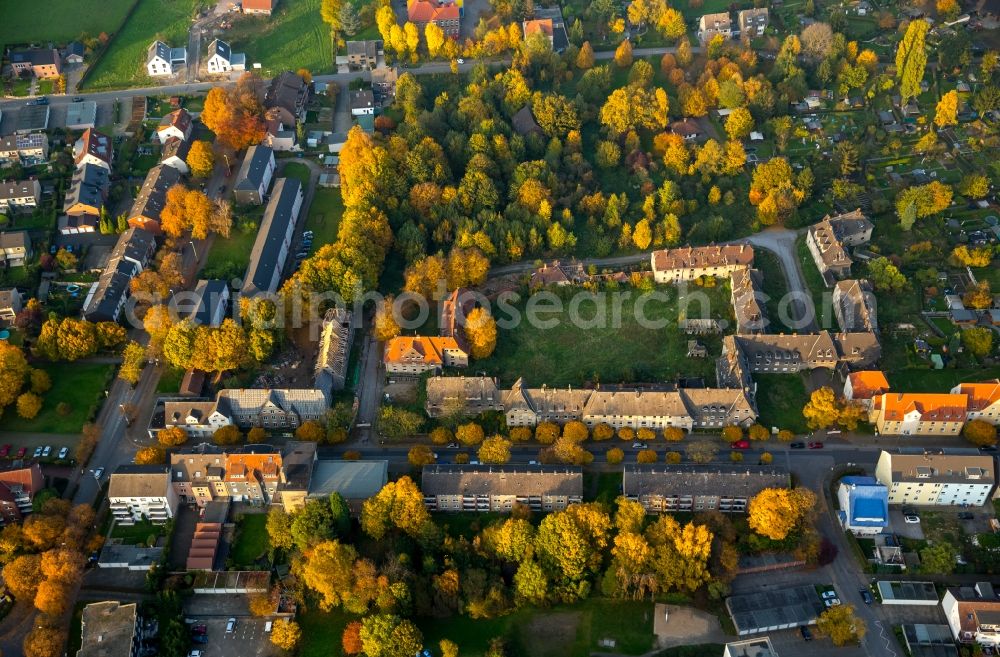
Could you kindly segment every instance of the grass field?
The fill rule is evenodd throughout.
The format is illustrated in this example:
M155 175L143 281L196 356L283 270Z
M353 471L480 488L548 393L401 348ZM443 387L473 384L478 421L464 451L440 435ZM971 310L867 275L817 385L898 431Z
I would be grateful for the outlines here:
M893 391L918 393L933 392L941 393L946 392L959 383L964 382L985 381L1000 378L1000 366L966 369L944 369L940 370L926 369L901 369L887 372L887 377Z
M808 430L801 410L809 399L802 374L755 374L754 378L757 384L757 395L756 400L760 416L759 422L767 428L776 426L780 429L789 429L797 433L803 433Z
M237 525L236 537L229 555L229 559L232 563L234 568L243 569L252 569L258 559L268 551L269 543L266 529L267 515L262 513L250 514L243 514Z
M20 432L61 433L78 433L92 411L96 411L104 396L104 390L114 366L102 364L83 364L75 363L69 367L64 364L43 364L39 367L48 372L52 381L52 388L43 395L44 401L41 412L32 421L18 417L14 408L9 408L0 421L0 430ZM63 417L56 413L55 408L61 401L70 404L71 412Z
M161 525L155 525L148 521L144 520L132 525L122 525L116 524L111 533L111 538L116 539L121 539L123 543L133 545L141 543L148 544L149 537L157 537L162 536L165 532L165 526Z
M117 29L128 10L135 0L46 0L43 6L11 0L0 0L0 46L30 42L52 41L59 45L72 40L84 33L94 36ZM39 13L44 7L44 17Z
M688 337L677 326L679 315L678 288L663 285L656 290L662 298L650 298L642 308L642 314L649 321L640 323L636 318L638 291L627 286L617 291L604 291L595 299L574 300L574 295L583 291L572 287L559 291L559 307L534 295L531 302L539 309L536 321L528 321L524 302L515 305L520 321L510 321L514 314L501 307L493 310L499 326L497 349L490 358L473 363L475 370L500 377L506 385L521 375L530 385L577 386L587 382L604 383L672 381L678 376L703 377L710 383L714 381L714 359L710 358L690 360L686 357ZM693 300L695 291L706 295L711 316L731 320L727 284L711 288L692 288L690 314L695 317L700 305ZM721 353L719 337L701 338L712 357ZM570 321L574 314L579 321Z
M614 652L632 655L645 653L652 648L652 621L653 605L648 602L623 601L591 598L572 606L558 607L549 610L523 609L504 617L492 619L474 620L464 616L445 619L427 619L418 623L424 633L425 645L435 646L441 638L448 638L456 642L463 657L478 657L484 654L491 639L501 637L512 647L511 652L529 657L585 657L602 648L598 641L609 638L615 642Z
M340 611L324 612L316 608L312 608L307 611L298 615L296 619L302 631L302 640L297 652L298 657L343 657L341 638L345 627L352 618Z
M245 275L251 252L256 236L256 229L249 231L242 231L234 226L229 238L215 238L206 265L201 274L204 278L216 278L229 281L233 278L241 278Z
M172 47L186 46L188 41L188 29L196 7L200 5L201 0L141 0L140 4L120 32L114 38L105 54L96 64L82 86L87 90L143 86L152 82L146 74L145 64L147 47L156 39L160 39Z
M244 17L237 21L227 33L227 39L235 51L246 53L248 69L251 63L260 63L264 77L274 76L284 70L308 69L314 74L332 71L334 58L329 32L322 21L319 12L321 0L296 0L278 4L276 11L271 17Z
M332 243L336 241L340 221L344 211L340 190L336 188L328 188L316 187L304 230L314 231L313 251L323 245Z

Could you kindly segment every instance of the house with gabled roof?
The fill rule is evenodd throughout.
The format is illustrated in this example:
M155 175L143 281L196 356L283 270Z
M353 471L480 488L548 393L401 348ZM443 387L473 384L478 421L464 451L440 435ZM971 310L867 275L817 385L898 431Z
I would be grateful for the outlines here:
M180 108L169 113L161 119L157 127L156 135L157 139L161 144L165 144L169 139L187 140L191 137L193 125L193 118L189 112L184 108Z
M278 0L243 0L242 5L242 11L246 14L271 15Z
M181 172L175 168L162 164L158 164L149 171L138 194L135 199L128 214L128 222L129 226L142 229L155 234L160 233L160 217L167 201L167 191L180 182Z
M650 257L654 280L658 283L671 283L683 280L693 280L703 276L721 277L728 276L735 270L752 266L754 254L753 247L747 244L732 244L730 245L714 245L699 247L685 247L653 251Z
M388 375L418 375L428 371L440 372L443 367L466 367L468 363L468 352L462 350L457 341L450 337L424 336L399 336L388 341L385 346L383 361Z
M302 185L296 178L279 178L275 184L271 197L265 209L264 215L253 246L241 293L245 296L272 293L278 289L295 230L296 223L301 209L304 197Z
M877 429L881 434L896 435L958 435L966 421L967 396L962 394L906 393L893 393L889 392L874 398L872 411Z
M78 168L87 163L102 167L110 172L112 167L114 152L112 138L91 128L86 130L74 144L74 164Z
M980 420L996 425L1000 425L1000 380L994 380L976 383L962 383L956 386L951 390L951 394L962 394L967 396L967 421Z
M869 242L874 225L860 210L856 210L849 213L826 217L808 228L806 238L807 245L817 267L829 286L838 278L843 278L850 275L853 262L846 247L858 246Z
M836 282L834 287L833 296L833 307L835 315L842 331L849 332L871 332L878 333L877 312L877 303L871 283L866 279L849 279Z
M173 48L161 41L156 40L147 48L146 69L148 75L153 77L173 75L187 65L187 47Z
M264 145L254 145L248 149L235 180L233 191L236 202L243 205L262 205L276 168L276 161L272 149Z
M492 377L480 376L433 376L427 380L425 409L429 417L474 416L487 411L503 411L501 393Z
M1000 596L990 581L981 581L972 586L966 586L949 588L942 599L941 606L946 617L954 640L963 645L976 644L996 650L1000 647Z
M722 464L686 464L626 465L623 473L622 494L629 499L639 502L647 512L652 514L682 512L717 511L724 513L744 513L750 499L763 490L769 488L788 488L791 480L787 468L774 465Z
M5 525L21 521L24 517L32 513L34 496L45 487L45 479L37 462L27 467L18 468L0 471L0 524Z
M439 27L446 36L456 39L459 37L461 12L459 6L455 3L442 3L435 0L410 0L407 4L407 11L408 21L415 24L420 32L423 33L426 25L432 23Z
M98 219L107 198L110 185L110 176L107 169L90 163L86 163L75 170L71 180L71 184L65 195L63 211L67 216L75 216L88 215Z
M517 504L537 512L561 511L571 504L582 502L583 474L580 467L557 465L470 465L430 465L424 467L421 478L425 505L432 511L445 512L511 512Z
M870 413L873 406L873 399L889 391L890 386L883 372L878 370L863 370L849 373L846 378L843 390L844 399L862 404ZM874 422L874 416L869 421Z
M246 57L244 53L233 53L229 43L217 38L209 44L207 52L209 56L206 62L207 71L211 74L219 74L245 70L246 66Z

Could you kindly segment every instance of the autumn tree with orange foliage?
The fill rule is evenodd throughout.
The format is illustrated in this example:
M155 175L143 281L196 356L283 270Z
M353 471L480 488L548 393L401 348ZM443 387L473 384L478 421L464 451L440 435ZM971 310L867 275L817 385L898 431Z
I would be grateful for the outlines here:
M213 201L201 190L190 190L179 184L169 188L166 197L166 203L161 213L161 228L170 237L179 237L189 230L194 239L205 239L211 231L227 238L231 230L232 220L231 210L227 201Z
M351 621L344 629L341 640L343 652L348 655L353 655L360 654L363 649L360 636L361 625L361 621Z
M66 583L57 580L47 579L39 584L34 600L35 607L40 611L51 616L60 616L66 612L69 602L70 590Z
M139 449L135 456L135 463L140 465L151 464L160 464L165 463L166 459L165 451L161 447L152 446Z
M207 95L201 117L202 122L215 133L218 143L235 151L241 151L252 145L261 143L265 136L264 110L257 93L258 79L254 74L247 72L241 77L234 88L213 87Z
M25 638L22 646L24 657L57 657L63 654L63 647L66 641L66 632L58 627L53 627L39 623Z
M193 176L199 178L206 178L210 176L214 168L215 160L214 151L210 142L203 140L196 140L192 144L187 157L186 162Z

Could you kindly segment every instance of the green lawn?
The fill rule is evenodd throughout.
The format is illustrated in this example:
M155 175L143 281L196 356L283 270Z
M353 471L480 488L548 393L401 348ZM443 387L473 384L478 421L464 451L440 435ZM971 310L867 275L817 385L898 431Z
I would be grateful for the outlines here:
M345 627L353 618L338 610L330 612L324 612L315 607L299 614L296 619L302 631L302 640L297 652L299 657L340 657L344 655L341 645L341 638Z
M236 530L236 537L229 555L229 559L232 563L233 567L239 569L253 569L258 559L266 554L269 548L269 541L266 529L267 515L263 513L247 513L242 516L238 522Z
M281 175L284 177L292 178L297 180L302 184L304 188L307 188L311 177L311 171L306 165L298 162L290 162L283 167Z
M328 188L316 187L305 226L305 230L310 230L314 232L313 251L325 244L336 242L339 225L344 209L340 190L336 188Z
M165 532L165 525L155 525L149 521L144 520L130 526L116 524L113 528L111 534L111 538L116 539L120 539L123 543L132 545L141 543L148 544L149 538L162 536Z
M83 424L96 412L104 398L104 392L114 367L110 365L100 364L87 364L45 363L38 366L49 373L53 384L52 389L43 395L44 401L41 412L32 421L18 417L14 409L9 409L0 420L0 429L7 431L48 433L78 433ZM54 409L61 401L70 404L71 412L65 416L58 415Z
M168 368L161 375L157 385L157 392L162 393L168 393L175 394L178 392L185 373L183 370L178 369Z
M557 290L558 301L539 303L541 297L533 295L532 302L538 304L537 321L527 321L524 302L513 304L517 314L502 306L493 310L499 326L497 348L492 356L474 363L475 370L500 377L506 385L521 375L529 385L578 386L587 382L604 383L670 381L680 376L692 377L703 376L710 384L714 379L714 357L722 353L718 336L700 338L710 352L710 358L687 359L687 337L677 326L679 316L678 289L671 286L657 287L658 298L650 297L642 312L648 322L637 322L635 308L640 292L627 286L614 292L605 291L596 299L586 299L574 306L573 296L584 292L576 287ZM711 317L731 320L728 285L720 283L713 288L691 287L688 297L688 317L701 316L699 305L705 305ZM620 321L616 321L615 305L620 305ZM698 304L697 298L705 299L708 304ZM574 313L581 322L570 321Z
M0 0L0 14L4 18L0 23L0 46L37 41L52 41L60 44L75 39L85 32L95 37L103 31L110 33L117 29L128 9L136 0L46 0L42 6L11 0Z
M202 278L229 280L236 278L241 278L245 275L251 252L256 236L256 226L251 230L241 230L234 226L229 238L215 238L206 264L201 273Z
M816 310L816 320L821 326L832 325L833 317L828 318L831 324L823 324L823 297L827 289L824 281L814 261L806 243L806 239L803 234L796 240L796 248L804 280L813 299L814 306Z
M967 382L983 381L1000 378L1000 366L963 369L944 369L940 370L911 368L888 371L887 376L892 390L898 392L911 392L915 393L934 392L942 393L947 392L958 383Z
M315 74L333 71L333 53L329 31L321 20L319 12L321 0L295 0L278 4L274 15L267 17L240 17L227 33L227 39L235 51L246 53L248 69L251 63L261 63L263 76L270 77L286 70L308 69Z
M441 639L448 638L457 643L463 657L478 657L484 654L491 639L501 636L512 647L511 652L529 657L587 657L594 651L608 650L598 643L605 638L615 641L614 652L629 655L643 654L652 648L653 603L590 598L575 605L556 607L549 610L523 609L502 618L474 620L465 616L442 619L425 619L418 622L424 634L425 645L435 647Z
M802 375L798 374L755 374L754 379L757 384L756 400L760 416L759 422L766 427L776 426L780 429L789 429L801 434L808 430L801 411L809 398Z
M142 0L119 34L115 35L104 56L99 59L84 82L83 87L89 90L143 86L152 86L152 80L147 76L145 66L147 49L154 40L159 39L172 47L186 46L188 41L188 31L195 9L201 4L201 0ZM74 9L71 13L75 17L80 11Z
M781 323L779 311L779 307L781 300L788 291L787 283L784 276L783 270L776 255L769 251L762 249L756 249L754 257L754 267L760 271L763 277L762 291L767 295L766 310L768 319L771 323L767 332L780 332L787 328Z

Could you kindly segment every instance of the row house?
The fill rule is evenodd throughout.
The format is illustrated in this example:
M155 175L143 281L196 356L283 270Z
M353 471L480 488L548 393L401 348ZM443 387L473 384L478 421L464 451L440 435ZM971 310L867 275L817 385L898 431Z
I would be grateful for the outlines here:
M427 380L425 409L429 417L435 418L460 416L473 416L490 411L503 411L503 406L500 392L493 378L484 376L467 377L463 376L453 377L434 376Z
M232 419L224 413L219 411L215 401L165 401L164 406L164 427L179 427L184 429L190 438L199 439L210 439L219 428L232 425Z
M43 132L33 132L28 134L16 134L0 137L0 164L7 165L19 163L23 166L30 166L44 162L48 160L49 151L48 136Z
M37 179L17 181L0 181L0 213L7 214L14 212L36 208L41 198L41 186Z
M962 394L904 393L887 392L873 399L872 414L878 433L890 435L958 435L966 422L968 398Z
M724 277L731 275L736 270L753 266L754 248L746 243L732 245L714 245L699 247L686 247L653 251L650 257L655 283L675 283L682 280L689 281L705 276Z
M270 147L262 145L254 145L248 149L235 180L233 191L236 202L243 205L263 205L276 168L276 162L273 151Z
M790 475L786 468L777 466L722 464L657 464L653 465L627 464L623 473L622 494L629 499L639 502L648 513L717 511L725 513L741 513L745 512L750 499L763 490L769 488L788 488L791 482Z
M429 510L441 512L482 512L509 513L519 504L537 512L561 511L571 504L583 502L583 475L582 468L567 466L528 465L430 465L423 468L421 484L425 504Z
M304 422L313 420L318 421L324 419L329 406L329 399L322 391L314 389L224 389L217 394L217 411L230 417L233 423L243 429L260 427L271 430L296 428Z
M387 375L417 376L425 372L439 373L443 367L467 367L469 355L459 344L455 338L449 337L419 336L399 336L388 341L385 346L383 361Z
M309 97L309 86L299 74L288 71L284 71L273 79L266 92L264 100L265 117L293 130L298 122L304 121L306 116L306 107Z
M875 471L875 478L889 489L889 504L931 506L981 506L987 503L996 483L995 463L993 457L980 455L908 454L896 454L882 450Z
M74 170L70 187L65 194L63 210L64 215L72 220L60 224L60 231L66 234L89 232L95 232L101 212L108 197L110 186L110 175L107 169L88 163Z
M459 6L455 3L442 3L435 0L409 0L407 7L408 21L416 25L420 33L424 33L426 25L432 23L441 29L447 37L458 40L460 29L460 22L461 14Z
M732 34L732 21L729 11L703 15L699 19L697 35L702 44L706 44L712 40L715 36L720 35L725 39L731 38Z
M163 465L137 465L130 464L119 466L111 475L108 492L109 507L117 525L132 525L145 519L155 524L164 524L175 516L178 503L178 498L170 484L169 469Z
M870 413L874 404L874 399L889 391L890 386L884 373L878 370L863 370L849 373L844 383L843 395L845 399L862 404ZM869 422L874 422L874 418L870 416Z
M190 169L187 163L187 158L193 143L193 141L171 138L162 146L160 163L165 166L172 168L185 175L189 173Z
M158 164L149 171L128 213L128 225L157 235L161 232L161 214L167 203L167 193L169 189L180 183L182 173L175 168L164 164Z
M24 230L18 231L8 231L0 232L0 265L7 267L24 266L28 260L32 257L32 243L28 231Z
M975 383L963 383L956 386L951 390L951 394L961 394L967 396L966 421L979 420L995 425L1000 425L1000 380L995 379L990 381Z
M829 286L833 279L848 277L851 272L852 260L846 248L865 244L870 241L874 225L859 209L849 213L827 217L807 229L806 242L815 264Z
M253 246L241 293L245 296L254 296L258 294L270 294L276 292L280 283L290 249L303 199L303 189L301 183L293 178L279 178L275 184Z
M103 272L96 285L92 285L83 305L83 315L89 321L117 321L130 293L130 281L143 271L155 252L156 244L155 238L151 233L135 228L129 228L119 236Z
M583 410L582 421L592 428L600 424L606 424L617 430L627 426L634 429L646 428L662 430L671 427L677 427L687 430L693 429L693 421L679 392L675 391L664 392L658 391L610 391L596 390L591 392Z
M862 367L875 361L880 357L881 349L875 334L868 332L843 333L833 334L825 330L814 334L767 334L726 336L723 340L723 359L731 357L739 360L743 368L753 373L792 373L819 368L834 369L842 364L851 366Z

